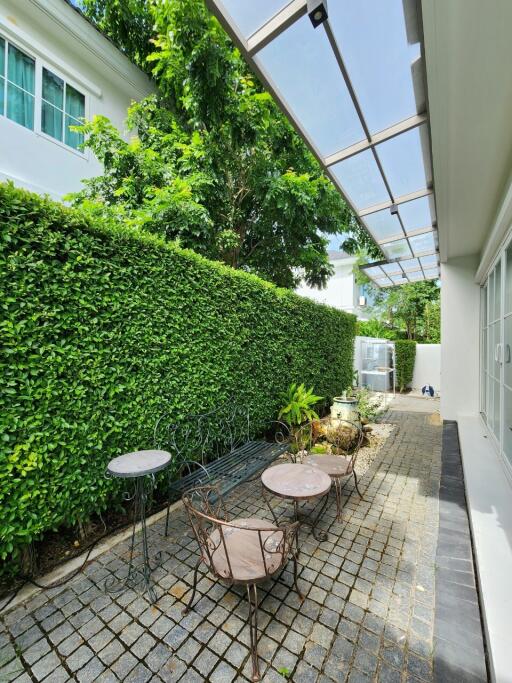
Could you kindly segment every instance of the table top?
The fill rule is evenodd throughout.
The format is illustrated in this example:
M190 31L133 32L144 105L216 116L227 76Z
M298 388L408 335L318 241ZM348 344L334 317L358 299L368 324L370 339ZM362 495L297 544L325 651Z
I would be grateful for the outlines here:
M332 477L341 476L345 476L351 472L351 460L343 456L329 455L311 455L304 458L304 463L313 467L318 468Z
M153 474L163 469L169 464L171 457L169 452L158 450L143 450L122 455L115 458L110 461L107 467L108 473L114 476L123 478L145 476L143 475Z
M265 488L272 493L278 496L295 500L305 500L324 495L329 492L331 485L331 479L328 474L319 469L308 465L287 463L274 466L268 468L262 473L261 478L262 483Z

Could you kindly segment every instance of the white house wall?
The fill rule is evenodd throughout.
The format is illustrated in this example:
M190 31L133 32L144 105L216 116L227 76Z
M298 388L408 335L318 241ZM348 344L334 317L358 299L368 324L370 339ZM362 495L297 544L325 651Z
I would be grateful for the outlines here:
M480 295L479 286L475 282L475 275L478 264L478 256L464 256L450 259L448 263L441 263L442 288L441 293L441 367L442 379L441 414L444 419L456 420L461 415L479 415L479 347Z
M355 262L354 258L336 260L331 262L335 269L334 275L329 280L326 288L321 290L310 287L304 284L297 288L296 293L311 299L317 302L329 305L344 311L352 313L363 319L367 317L364 309L358 307L358 288L355 282L353 270Z
M416 354L412 386L413 390L421 390L422 387L428 384L434 388L435 392L441 394L441 344L417 344L416 349Z
M0 0L0 34L36 60L36 70L40 70L41 63L85 95L85 111L87 119L97 114L106 116L123 132L127 109L132 101L150 93L153 88L149 80L87 22L61 0L47 0L46 11L53 5L61 10L63 25L59 25L52 16L41 8L39 1L31 0L18 1ZM41 193L47 193L57 199L69 192L80 190L81 179L94 176L101 172L101 166L91 152L80 153L37 131L38 113L40 106L36 91L36 130L32 131L0 115L0 180L12 179L16 184ZM93 40L97 43L93 53L89 44Z

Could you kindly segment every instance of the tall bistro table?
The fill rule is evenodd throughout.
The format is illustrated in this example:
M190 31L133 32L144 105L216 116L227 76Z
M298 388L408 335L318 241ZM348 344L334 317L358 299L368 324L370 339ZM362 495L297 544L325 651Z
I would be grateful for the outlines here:
M152 567L149 557L146 522L146 514L147 502L151 495L155 484L155 474L167 467L171 459L170 453L158 450L143 450L122 455L111 460L107 467L106 476L133 480L133 493L126 491L123 495L125 501L133 501L133 523L127 576L121 579L114 575L105 580L105 590L109 592L118 592L127 587L135 589L142 584L144 591L148 593L151 603L155 602L157 598L151 578ZM142 558L140 562L136 561L136 546L137 526L140 521L140 542L142 546ZM161 553L157 553L157 563L160 558Z
M307 465L291 463L286 463L267 468L261 475L262 489L263 496L276 524L280 524L268 497L268 493L293 503L294 513L294 520L311 527L312 533L316 540L321 541L326 539L326 534L317 530L316 526L327 503L332 482L330 477L320 469ZM322 504L311 522L299 517L299 503L323 498Z

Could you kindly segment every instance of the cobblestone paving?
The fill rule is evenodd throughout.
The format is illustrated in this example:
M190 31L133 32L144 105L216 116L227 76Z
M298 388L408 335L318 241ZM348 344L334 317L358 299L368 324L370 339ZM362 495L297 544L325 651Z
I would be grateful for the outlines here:
M343 522L336 521L334 495L320 523L329 536L319 544L305 528L301 533L299 584L306 597L302 604L293 589L290 571L260 588L259 651L263 681L330 682L426 683L432 680L432 652L434 613L434 568L438 523L438 499L442 429L424 414L391 412L386 419L396 427L359 485L365 501L360 500L349 482ZM113 596L105 594L102 583L110 570L122 575L129 542L122 542L90 564L83 573L59 588L45 591L0 618L0 681L81 681L142 683L146 681L227 683L250 680L248 613L244 588L230 590L202 575L195 607L185 618L180 613L189 593L197 551L182 510L175 511L170 538L165 538L162 521L150 526L150 541L153 552L165 548L170 558L154 573L160 597L155 606L131 590ZM227 504L234 516L270 516L262 499L258 483L249 483L228 498Z

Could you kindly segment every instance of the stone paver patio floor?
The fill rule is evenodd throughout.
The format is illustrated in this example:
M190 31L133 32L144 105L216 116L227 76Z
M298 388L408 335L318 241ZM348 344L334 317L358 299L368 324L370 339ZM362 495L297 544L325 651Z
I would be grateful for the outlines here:
M293 589L290 571L260 588L259 649L262 680L267 681L322 682L426 683L433 680L433 638L435 587L435 559L438 529L439 489L442 427L427 414L390 412L385 419L396 426L360 484L364 502L353 492L345 505L343 522L335 519L336 506L333 494L320 526L329 533L327 541L318 543L305 528L301 533L299 584L306 598L302 604ZM150 526L151 551L166 550L170 558L154 573L160 598L154 606L131 590L112 596L102 590L107 569L122 574L129 545L126 540L96 559L80 574L62 587L41 592L24 605L0 616L0 681L68 681L171 681L226 683L250 680L248 613L244 587L230 590L202 575L195 607L185 618L181 612L190 590L197 549L182 509L174 511L171 538L165 538L163 520ZM258 481L242 486L226 500L232 516L271 518L262 498Z

